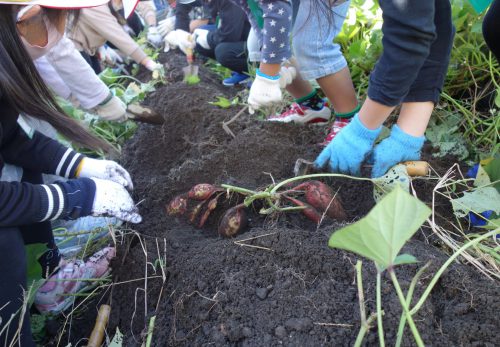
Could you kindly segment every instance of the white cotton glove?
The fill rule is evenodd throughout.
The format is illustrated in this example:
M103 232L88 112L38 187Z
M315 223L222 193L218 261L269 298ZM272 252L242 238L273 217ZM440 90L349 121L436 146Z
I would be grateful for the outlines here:
M108 101L95 107L94 110L97 115L101 118L108 121L113 121L122 122L127 120L126 107L125 103L115 96L112 96Z
M162 69L163 65L154 61L150 59L144 63L144 65L148 70L152 72L157 71Z
M107 180L115 182L128 189L131 190L133 189L133 184L129 173L120 165L113 161L107 160L101 160L85 157L80 164L79 170L78 177L94 178L98 178L103 180Z
M209 31L204 29L195 29L193 33L193 36L195 40L195 42L205 49L210 49L210 45L208 43L208 37Z
M124 61L121 57L116 51L109 47L105 45L101 46L98 50L98 56L100 60L104 63L106 63L112 65L116 64L117 62L121 63Z
M106 216L115 217L121 220L136 224L141 222L142 218L138 212L138 210L127 190L120 184L110 181L96 178L92 178L96 186L96 190L92 210L92 215L97 216Z
M147 39L153 46L158 47L162 45L163 39L157 28L153 26L151 26L148 28L147 35Z
M282 98L282 93L280 87L280 79L278 78L274 80L268 78L261 75L257 74L253 83L251 87L248 100L249 110L250 114L252 114L258 109L263 107L267 107L281 102Z
M176 35L175 31L170 31L164 38L164 52L167 52L171 50L169 49L176 49L178 46L177 37L177 33Z
M174 30L175 26L175 20L176 22L175 16L173 16L165 19L159 22L157 27L158 29L159 34L163 37L164 37L172 31Z
M193 50L195 46L195 42L192 36L188 32L178 29L171 32L165 37L165 51L168 45L169 49L179 47L184 54L189 54L189 52Z
M292 83L292 81L296 78L297 72L296 73L296 68L292 66L288 67L284 66L280 68L280 76L281 76L279 80L280 84L280 86L283 90L287 86Z

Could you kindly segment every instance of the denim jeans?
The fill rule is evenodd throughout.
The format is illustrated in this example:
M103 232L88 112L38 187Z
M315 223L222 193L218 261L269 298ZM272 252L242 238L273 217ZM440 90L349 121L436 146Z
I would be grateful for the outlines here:
M333 42L334 38L338 35L341 30L350 4L350 0L331 8L332 14L331 24L327 17L319 11L314 11L314 0L300 0L299 8L293 28L292 43L294 55L297 61L302 77L307 80L317 79L337 72L346 67L347 63L341 51L341 46Z
M452 21L450 0L429 0L407 1L405 7L400 7L392 0L380 0L379 4L383 12L383 23L382 27L383 35L383 53L371 74L368 92L368 96L373 100L387 106L395 106L403 102L437 102L444 83L450 57L454 34L454 29Z

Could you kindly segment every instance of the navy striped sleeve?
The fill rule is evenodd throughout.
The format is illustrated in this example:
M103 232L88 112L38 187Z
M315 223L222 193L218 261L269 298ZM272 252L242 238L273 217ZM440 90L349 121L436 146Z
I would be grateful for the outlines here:
M10 227L34 224L34 223L58 219L75 219L91 214L95 193L95 183L90 179L83 178L79 179L75 179L48 185L34 184L15 182L0 182L0 227Z
M74 178L77 168L84 156L64 146L57 141L46 136L36 131L31 132L24 129L17 125L9 135L8 140L2 147L1 154L5 162L37 172L56 175L67 178Z

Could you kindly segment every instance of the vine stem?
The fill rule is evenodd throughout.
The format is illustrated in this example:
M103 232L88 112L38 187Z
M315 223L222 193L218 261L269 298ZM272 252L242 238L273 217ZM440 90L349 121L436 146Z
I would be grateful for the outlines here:
M230 185L226 184L222 184L221 187L227 190L240 193L246 195L253 195L257 194L257 192L247 189Z
M379 343L381 347L385 347L385 342L383 325L382 314L381 293L381 273L379 269L377 267L376 288L376 296L377 322L379 339Z
M429 266L431 262L428 262L421 268L413 278L411 282L407 293L406 300L407 306L410 307L412 298L413 296L414 290L418 282L422 275ZM403 336L406 323L406 316L403 311L401 315L400 321L397 334L397 338L396 342L395 347L400 347L402 343Z
M369 178L360 177L356 177L342 174L328 173L320 173L316 174L312 174L294 177L283 181L277 184L274 187L271 191L271 193L276 193L278 189L292 182L298 181L301 180L313 178L328 177L336 177L354 179L352 180L368 181L373 182L373 179Z
M453 263L456 258L466 250L471 247L477 244L481 241L495 235L500 232L500 228L497 228L465 244L460 248L445 262L434 276L419 300L415 306L411 309L410 314L413 315L420 309L426 300L432 290L446 269Z
M390 276L392 280L402 307L411 330L415 339L415 341L418 347L423 347L425 346L423 342L416 326L413 319L409 309L407 303L396 276L394 269L390 268L389 270Z
M377 317L377 316L374 312L373 315L372 313L368 319L367 319L365 324L361 324L361 326L355 342L354 347L360 347L364 338L372 323Z

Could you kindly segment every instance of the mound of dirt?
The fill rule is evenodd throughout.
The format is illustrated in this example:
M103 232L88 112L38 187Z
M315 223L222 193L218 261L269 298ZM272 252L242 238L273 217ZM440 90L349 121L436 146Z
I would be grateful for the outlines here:
M115 263L115 280L123 284L115 285L111 299L112 313L108 332L113 333L117 326L125 334L125 346L142 345L150 316L157 315L153 339L155 346L352 346L359 329L359 310L354 267L357 258L351 254L327 248L328 237L339 225L331 222L317 230L315 225L294 214L267 220L255 215L250 222L249 229L234 240L219 238L213 224L203 230L196 229L182 221L165 215L164 206L173 196L186 191L196 183L228 183L254 189L291 176L296 158L314 158L321 149L317 144L324 138L325 127L267 123L245 113L230 125L235 139L222 129L221 122L235 116L240 106L224 110L208 104L219 96L234 97L234 90L223 88L218 80L205 68L201 68L201 84L186 86L179 71L186 61L180 56L171 54L163 56L173 70L169 84L158 89L146 102L164 115L166 122L162 127L142 125L136 135L125 148L122 162L135 180L135 200L141 200L140 208L145 222L134 227L147 241L133 241L121 250L122 259ZM497 283L487 279L468 266L456 263L444 274L428 300L415 318L423 339L428 346L492 346L497 344L500 306L500 289ZM374 205L371 184L345 180L329 180L330 184L338 191L351 221L364 216ZM404 249L423 261L432 260L432 265L416 289L416 296L420 295L435 271L446 259L446 254L416 237ZM393 346L401 312L399 303L389 278L384 278L383 288L384 318L387 343ZM375 268L366 261L363 269L367 313L375 311ZM422 265L401 266L397 271L403 289L407 289L411 279ZM94 320L96 309L89 309L81 319L75 318L74 326L84 326ZM90 327L74 330L71 340L76 341L89 334ZM158 258L166 255L167 279L163 282ZM378 345L376 329L372 329L365 340L366 345ZM407 328L404 345L413 345L412 335Z

